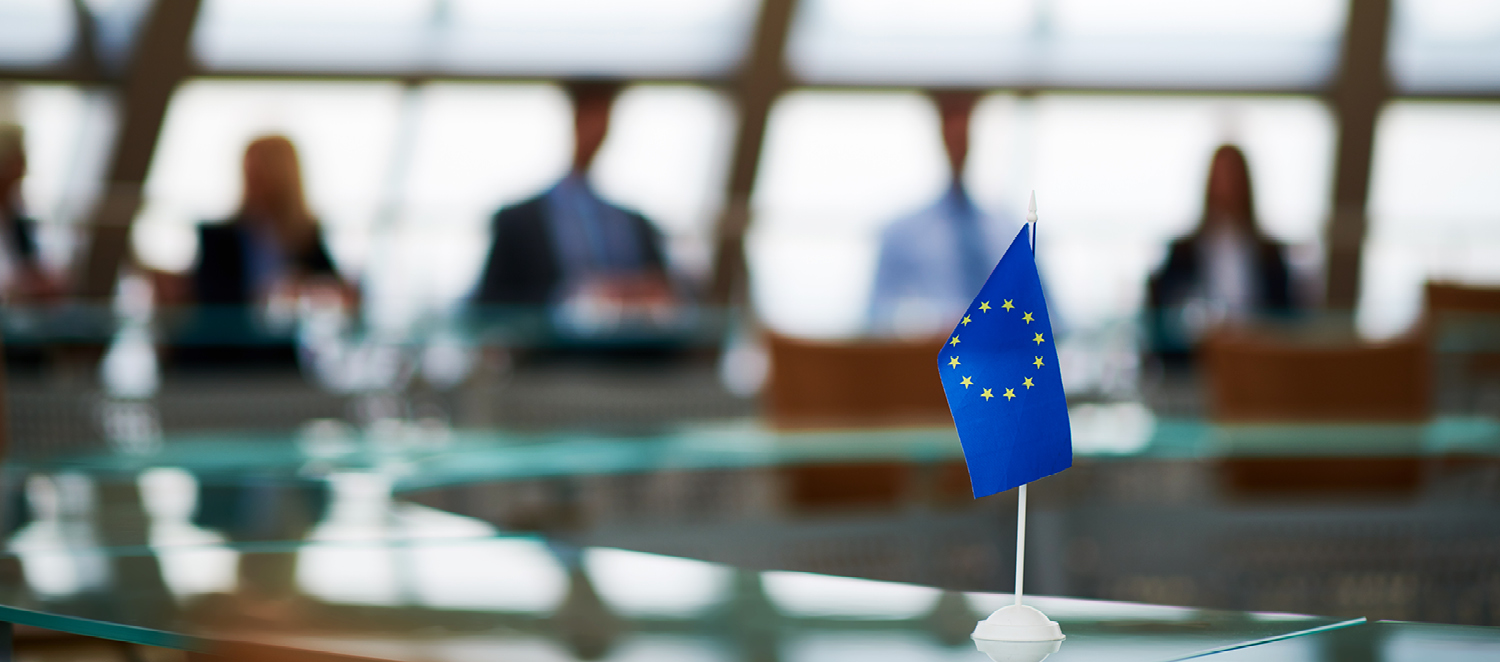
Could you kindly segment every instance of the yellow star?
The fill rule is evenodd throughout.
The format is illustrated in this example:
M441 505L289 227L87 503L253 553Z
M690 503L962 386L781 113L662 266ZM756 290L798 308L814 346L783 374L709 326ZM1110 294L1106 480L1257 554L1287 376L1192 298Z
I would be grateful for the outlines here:
M982 312L988 312L991 308L989 305L988 301L983 301L978 309Z
M1042 357L1039 356L1035 357L1034 365L1038 368L1042 367L1044 364Z
M1033 341L1039 344L1044 343L1043 334L1039 333L1036 333ZM955 339L956 341L956 336Z
M970 317L966 315L966 316L962 319L961 324L967 326L971 321Z
M1033 318L1032 313L1026 312L1023 316L1023 320L1028 324L1032 322Z
M962 378L960 385L964 386L966 389L972 385L971 377L967 376Z
M987 401L993 397L994 397L990 389L986 388L987 389L983 389L980 397L984 398Z
M1025 377L1023 383L1023 384L1028 390L1034 385L1031 377Z
M955 346L960 343L959 337L960 336L956 335L950 340L950 345Z
M1013 399L1016 397L1013 391L1013 389L1007 388L1004 393L1003 396L1007 398L1008 401Z
M1006 299L1001 307L1008 311L1012 310L1014 307L1011 300Z
M957 368L960 364L959 357L955 356L951 358L949 363L950 367Z

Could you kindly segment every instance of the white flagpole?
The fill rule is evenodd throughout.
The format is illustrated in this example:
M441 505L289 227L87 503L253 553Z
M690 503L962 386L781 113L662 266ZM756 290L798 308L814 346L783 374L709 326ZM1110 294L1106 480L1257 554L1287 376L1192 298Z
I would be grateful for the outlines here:
M1016 547L1016 562L1014 590L1015 594L1015 605L1019 606L1022 604L1026 518L1027 492L1027 484L1022 484L1019 488Z
M1016 548L1016 564L1014 589L1015 603L1018 607L1022 604L1027 501L1027 484L1022 484L1018 491L1018 502ZM1037 219L1035 194L1034 189L1031 193L1028 205L1027 222L1030 227L1030 237L1033 250L1035 246L1036 236L1036 223Z

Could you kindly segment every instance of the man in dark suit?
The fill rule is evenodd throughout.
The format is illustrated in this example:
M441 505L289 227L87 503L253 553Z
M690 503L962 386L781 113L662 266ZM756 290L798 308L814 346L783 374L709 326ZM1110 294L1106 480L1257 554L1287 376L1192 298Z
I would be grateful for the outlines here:
M502 209L494 216L491 248L473 300L476 304L551 305L581 298L630 305L670 304L672 297L658 230L642 215L621 208L601 198L588 181L587 172L607 134L612 103L619 89L615 83L575 82L567 87L574 106L575 151L571 171L547 192L516 205Z

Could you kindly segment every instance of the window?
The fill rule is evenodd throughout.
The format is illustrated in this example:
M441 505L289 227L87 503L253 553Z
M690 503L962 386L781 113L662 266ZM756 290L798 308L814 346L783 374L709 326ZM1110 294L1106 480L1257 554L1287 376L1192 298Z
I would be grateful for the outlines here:
M1371 224L1367 235L1357 322L1363 334L1386 338L1409 329L1421 312L1423 282L1431 279L1493 284L1500 283L1500 185L1500 105L1472 103L1398 102L1385 109L1377 126L1370 201Z
M421 67L424 48L430 39L425 30L434 17L432 0L204 0L193 37L195 54L207 67L219 69L353 69L370 70Z
M396 318L446 310L471 290L489 249L489 220L498 208L543 193L570 168L572 133L569 101L560 89L549 85L440 84L424 87L417 96L411 164L405 180L398 223L381 231L381 270L369 272L369 286L380 293L371 298L404 308ZM627 88L616 101L609 135L592 169L591 178L603 197L646 214L665 233L672 265L691 279L707 275L712 230L721 202L733 113L726 99L711 90L692 86L650 85ZM406 309L406 305L430 305L430 310Z
M147 186L147 205L135 227L134 244L145 263L179 271L191 266L196 246L193 225L230 217L239 199L239 162L245 146L256 134L286 133L300 148L308 198L342 271L363 275L366 311L378 324L399 326L427 314L446 312L472 288L488 249L489 220L496 209L544 192L570 167L572 132L569 102L559 87L543 84L436 84L404 90L392 83L339 83L201 82L188 83L174 98ZM690 278L707 274L712 230L721 200L734 113L725 98L705 88L679 85L629 87L617 100L610 134L590 174L604 196L645 213L664 231L673 265Z
M0 3L0 64L21 67L37 67L52 64L63 59L69 54L74 41L75 24L73 9L69 0L7 0Z
M1389 60L1393 76L1399 88L1411 91L1437 92L1500 88L1500 4L1483 0L1395 0Z
M0 104L13 106L14 120L24 128L28 166L22 193L25 210L40 222L38 237L44 263L60 267L68 263L74 248L75 235L68 226L85 219L98 192L114 122L114 106L106 95L66 85L22 85L0 93Z
M377 319L394 324L431 311L428 305L444 310L464 296L474 284L488 251L489 219L500 206L519 202L543 191L567 171L572 139L568 100L561 90L551 85L492 85L434 84L413 92L409 164L404 174L398 215L373 238L381 267L366 274L369 306Z
M559 0L538 3L522 0L454 0L442 58L444 68L462 71L487 70L538 72L550 74L637 75L711 75L729 72L740 62L749 40L759 2L755 0Z
M726 96L701 87L657 85L631 87L615 103L610 136L597 158L593 175L603 197L640 211L657 224L666 236L672 265L683 275L700 282L709 277L715 222L722 206L736 112Z
M783 97L771 111L754 197L755 223L747 242L752 298L761 318L779 332L812 337L839 337L857 334L863 326L881 227L898 214L917 209L939 196L946 183L948 168L939 143L937 114L930 103L918 93L850 93L796 92Z
M276 132L287 135L299 148L306 192L311 210L320 220L335 260L344 271L357 271L365 262L370 227L391 202L394 139L401 105L400 87L383 83L195 82L183 85L172 100L145 188L145 206L133 229L133 243L139 256L150 266L171 270L190 268L196 252L195 224L226 219L234 212L240 196L240 162L247 143L257 135Z
M559 0L543 3L508 0L206 0L195 38L196 52L210 68L292 70L387 70L521 73L547 75L707 75L727 72L739 62L746 47L758 4L752 0Z
M1060 85L1102 85L1233 88L1314 88L1334 72L1346 7L1341 0L1281 0L1253 3L1211 3L1171 0L1123 3L1106 0L809 0L803 4L789 44L789 60L794 70L809 80L819 81Z
M1212 150L1225 141L1240 145L1248 158L1261 226L1272 236L1291 245L1293 262L1305 272L1316 270L1321 253L1317 246L1327 212L1332 169L1334 129L1332 115L1317 100L1296 98L1224 97L1130 97L1057 94L1040 96L1032 103L992 100L977 115L970 178L975 196L1014 215L1023 213L1027 188L1037 190L1040 222L1038 254L1054 312L1065 325L1085 328L1135 315L1142 304L1147 276L1163 257L1167 242L1192 230L1199 217Z
M983 101L974 114L966 184L978 203L1002 220L1021 221L1028 191L1037 190L1040 219L1038 254L1056 319L1068 328L1088 328L1133 316L1142 304L1145 281L1172 238L1190 231L1198 219L1210 154L1219 143L1240 143L1249 158L1261 222L1271 235L1294 245L1293 259L1305 269L1317 269L1319 232L1327 215L1334 129L1331 116L1317 100L1298 98L1216 97L1146 97L1049 94L1027 100L998 94ZM783 99L772 112L755 199L756 224L750 245L754 302L769 326L782 332L811 337L844 337L861 332L882 227L896 218L928 204L940 194L948 175L934 108L921 94L798 92Z

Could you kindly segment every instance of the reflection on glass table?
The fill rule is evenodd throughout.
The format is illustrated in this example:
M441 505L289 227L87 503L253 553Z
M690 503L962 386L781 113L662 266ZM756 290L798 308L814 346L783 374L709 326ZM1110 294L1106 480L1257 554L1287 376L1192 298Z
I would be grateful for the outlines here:
M1378 660L1382 662L1425 662L1433 659L1448 662L1476 662L1500 659L1500 629L1397 621L1380 621L1354 627L1322 632L1215 656L1211 659L1227 662L1248 662L1298 660L1337 662L1347 660L1351 661Z
M747 420L682 425L637 434L573 431L460 430L397 421L364 431L327 421L314 422L293 433L253 431L175 435L143 453L120 453L105 449L18 456L11 466L21 472L69 470L105 474L129 474L153 467L180 467L195 474L231 478L241 474L307 476L338 470L375 471L396 480L398 491L473 482L560 476L597 475L666 470L736 469L839 462L897 461L924 464L962 459L954 430L936 427L781 432ZM1203 420L1156 417L1137 403L1088 404L1072 407L1076 456L1100 461L1137 458L1181 460L1244 457L1394 457L1495 456L1500 453L1500 420L1468 417L1441 417L1420 425L1350 424L1288 424L1216 425Z
M438 539L394 541L340 540L335 535L304 544L266 543L214 547L242 556L241 570L233 587L193 595L170 590L162 572L206 548L195 545L98 548L93 552L108 572L92 589L67 595L40 590L31 568L73 555L69 548L34 549L18 561L25 568L0 584L0 620L141 644L243 655L256 648L278 646L395 660L536 658L541 659L744 659L821 660L850 658L984 660L967 636L980 616L1010 600L1006 595L949 592L922 586L789 572L759 572L692 560L605 548L574 548L540 538L473 535ZM1287 614L1243 613L1038 596L1030 601L1060 622L1068 638L1050 660L1168 660L1361 623ZM283 583L279 571L295 565L295 582Z

